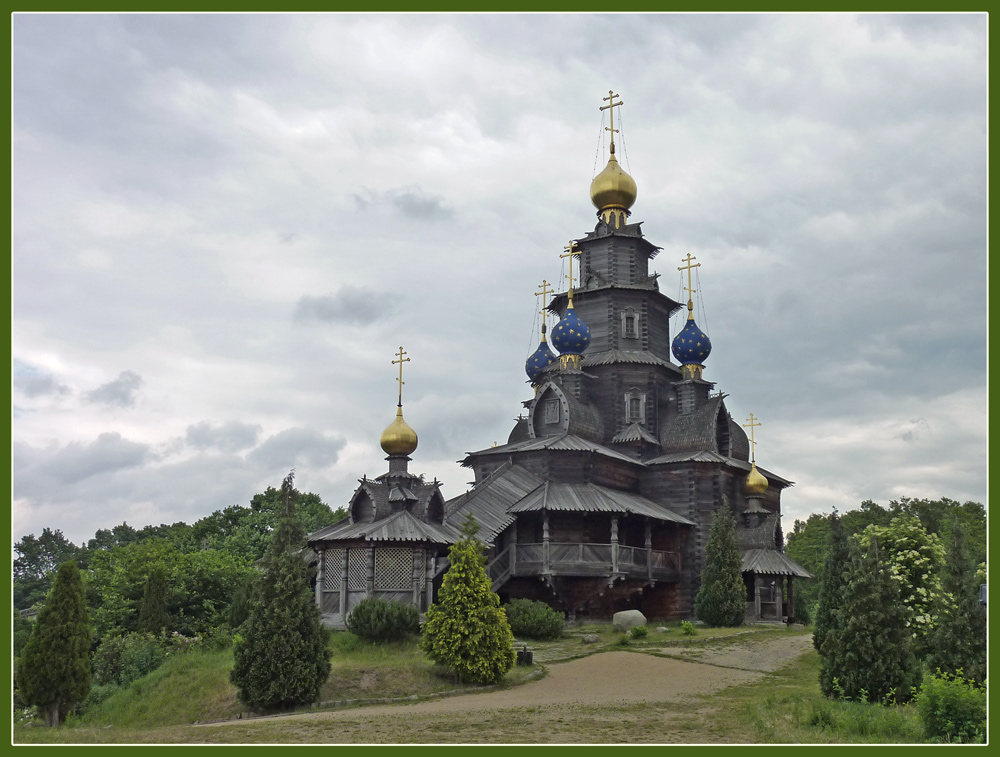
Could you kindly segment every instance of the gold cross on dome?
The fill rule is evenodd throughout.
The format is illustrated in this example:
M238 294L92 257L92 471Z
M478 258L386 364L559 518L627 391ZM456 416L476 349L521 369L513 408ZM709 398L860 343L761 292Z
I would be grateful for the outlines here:
M687 280L688 284L685 289L689 292L688 307L688 318L693 320L693 294L697 291L692 288L691 275L692 268L700 267L701 263L694 263L690 262L697 259L688 252L685 259L681 260L687 265L678 267L678 271L687 271Z
M755 464L755 451L754 428L763 425L754 416L752 412L747 420L747 423L742 424L744 428L750 428L750 438L752 462Z
M605 127L605 129L611 132L610 152L613 156L615 152L614 141L614 135L618 130L614 128L613 114L614 114L613 108L622 105L623 101L614 102L614 98L619 97L613 90L609 90L609 96L602 99L610 103L608 105L600 106L598 110L610 110L610 127Z
M549 283L544 278L541 285L541 290L535 293L536 296L542 295L542 310L538 312L543 315L543 326L546 325L547 312L545 299L548 294L552 294L554 290L551 289Z
M402 385L405 383L402 378L403 365L401 364L411 361L409 357L402 357L407 354L403 349L401 345L397 354L395 355L400 359L391 361L393 365L399 364L399 374L397 380L399 383L399 395L398 406L401 406L401 395Z
M569 279L568 298L568 307L572 307L572 303L573 281L574 282L572 261L574 256L582 255L582 251L578 249L575 241L570 240L569 244L564 249L568 251L564 254L560 255L561 258L569 257L569 272L567 278Z

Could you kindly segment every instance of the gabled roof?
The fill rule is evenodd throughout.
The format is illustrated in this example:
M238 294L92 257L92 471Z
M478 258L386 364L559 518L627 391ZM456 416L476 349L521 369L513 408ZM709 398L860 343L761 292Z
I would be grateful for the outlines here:
M445 503L445 523L455 529L459 528L468 512L472 512L480 526L477 536L489 545L497 535L515 521L515 517L508 512L509 507L543 484L542 480L522 467L507 461L491 474L465 493Z
M659 444L658 440L647 431L638 422L634 422L617 434L612 440L613 443L626 443L644 441L655 445Z
M440 525L421 521L404 509L376 522L361 522L352 524L345 521L321 529L307 537L307 543L353 540L361 539L365 541L396 541L429 542L437 544L452 544L461 536L458 532L446 523Z
M542 510L580 512L603 512L641 515L659 520L688 525L696 525L689 520L648 499L636 494L612 489L591 483L575 484L547 482L509 508L509 513L516 513Z
M468 453L467 457L459 463L467 467L471 466L471 457L497 454L502 455L508 455L512 453L539 450L581 451L592 452L637 465L642 464L630 457L595 442L570 434L562 434L552 436L532 439L525 441L502 445Z
M815 577L782 552L770 549L756 549L743 552L741 570L743 572L751 572L759 574L780 575L811 579Z
M726 457L716 452L708 450L693 450L691 451L673 452L645 461L645 465L657 465L688 462L711 463L721 464L747 472L751 471L751 464L747 461ZM782 488L792 486L792 482L757 465L758 470L767 478L770 484L774 484Z

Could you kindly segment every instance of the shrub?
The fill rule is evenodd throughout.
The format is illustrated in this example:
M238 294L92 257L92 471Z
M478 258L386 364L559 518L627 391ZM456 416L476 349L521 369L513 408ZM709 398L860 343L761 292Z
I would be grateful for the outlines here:
M449 552L450 565L444 577L438 600L427 610L421 643L421 647L433 661L453 671L459 680L487 684L497 683L514 665L513 635L505 612L500 606L498 595L493 591L485 567L485 544L475 536L479 526L470 514L461 528L461 538L452 545Z
M105 638L98 647L93 656L93 669L94 681L99 685L116 685L125 686L158 668L166 660L167 653L160 639L150 634L131 633L124 636Z
M542 639L557 639L562 633L565 622L562 614L554 610L543 602L526 599L514 599L505 606L507 617L514 635L519 638Z
M370 642L387 642L403 640L407 635L419 633L419 613L413 606L395 601L388 601L379 597L366 597L349 614L346 621L347 628L358 637Z
M681 630L684 635L696 635L696 629L693 623L689 621L681 621Z
M960 672L954 675L938 670L936 674L925 678L915 699L916 706L923 723L925 738L955 743L971 743L984 741L986 722L986 692L984 687L977 686L973 681L963 678Z
M741 571L741 556L736 536L736 522L727 498L723 496L722 502L714 514L705 551L705 566L701 574L701 585L695 600L695 611L698 618L713 627L732 627L742 625L747 606L746 591Z
M83 715L100 707L100 705L115 693L120 690L118 686L113 683L99 685L93 685L86 699L78 705L74 711L76 715Z
M630 630L630 634L631 638L636 639L641 639L647 637L648 633L648 628L645 626L635 626Z

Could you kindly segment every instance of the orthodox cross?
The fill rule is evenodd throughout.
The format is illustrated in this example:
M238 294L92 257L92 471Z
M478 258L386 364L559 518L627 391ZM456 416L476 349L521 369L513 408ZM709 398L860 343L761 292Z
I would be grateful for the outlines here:
M399 393L398 406L401 407L401 397L402 385L405 383L402 378L403 364L405 362L409 362L410 358L403 356L409 353L404 352L402 346L400 346L399 351L396 355L399 359L392 361L392 364L399 364L399 375L397 380L399 383Z
M678 271L687 270L687 275L688 285L685 290L689 292L688 309L689 313L688 318L693 320L693 294L697 291L692 288L691 275L692 268L700 267L700 263L694 263L690 262L697 259L688 252L686 258L681 260L687 265L678 267Z
M752 461L755 465L755 451L754 428L763 425L754 416L752 412L747 420L747 423L741 424L746 428L750 428L750 437Z
M564 254L560 255L561 258L569 257L569 272L568 276L569 280L568 299L568 307L572 307L573 277L573 272L572 261L574 256L578 256L582 254L573 240L570 240L569 245L563 248L568 251Z
M613 108L619 106L624 103L621 101L615 102L614 98L619 97L613 90L609 90L609 97L602 98L605 101L609 101L609 105L600 106L599 110L610 110L610 127L605 127L605 129L611 132L610 152L613 156L615 152L614 139L614 135L618 130L614 129L613 112Z
M536 296L541 295L542 297L542 309L539 313L543 315L543 331L546 325L547 310L546 307L546 295L553 293L554 290L551 289L548 282L544 278L541 287L541 291L535 293Z

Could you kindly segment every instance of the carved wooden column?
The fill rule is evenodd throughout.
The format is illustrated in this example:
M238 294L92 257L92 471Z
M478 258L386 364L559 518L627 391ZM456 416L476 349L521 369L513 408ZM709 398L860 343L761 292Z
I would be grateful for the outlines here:
M348 590L349 556L349 550L345 547L342 551L340 591L340 612L342 619L346 619L347 609Z
M550 569L549 558L549 541L550 537L549 526L549 518L548 511L543 509L543 571L542 569L543 574L548 574Z
M787 576L787 602L788 606L787 619L788 625L796 622L794 604L793 581L793 576Z
M611 543L612 573L617 573L619 570L619 554L618 531L618 516L611 516Z
M652 582L652 550L651 527L651 521L647 516L645 524L645 542L647 565L647 579Z
M761 619L761 580L760 575L754 574L755 594L755 614L754 621Z
M433 602L433 583L436 572L437 559L436 555L430 555L428 549L428 555L426 559L427 571L425 583L425 589L426 593L425 602L425 611L430 607Z
M375 548L373 543L368 549L367 553L366 568L366 596L374 596L375 570Z
M421 562L423 558L423 550L414 548L412 551L412 574L411 578L412 596L412 605L419 610L419 601L421 589L420 582Z
M324 563L325 557L325 550L321 549L318 552L318 562L316 578L315 593L315 601L320 612L323 613L323 595L325 567Z
M515 520L511 527L511 539L509 547L509 572L511 576L516 576L517 532L517 521Z

